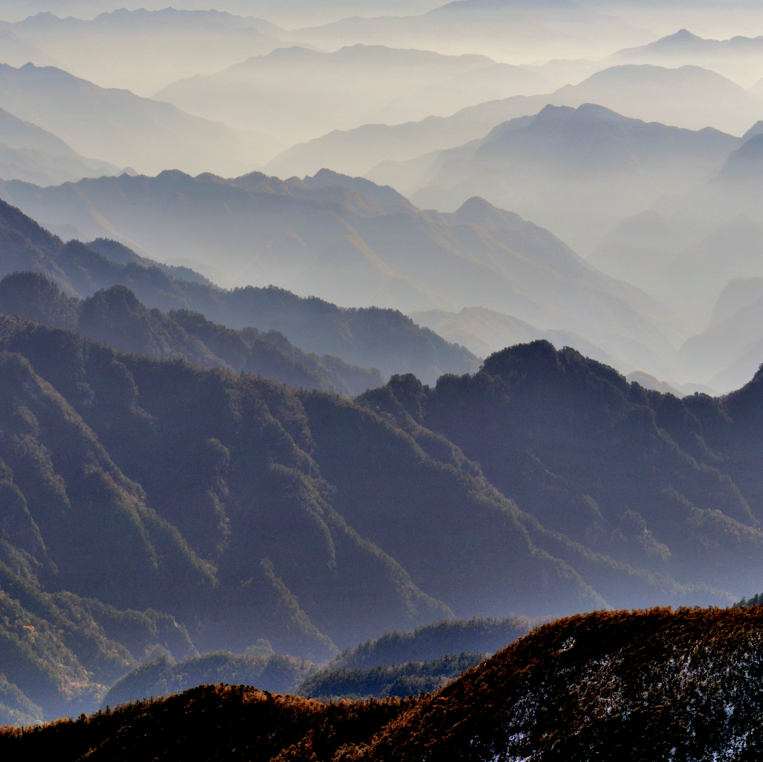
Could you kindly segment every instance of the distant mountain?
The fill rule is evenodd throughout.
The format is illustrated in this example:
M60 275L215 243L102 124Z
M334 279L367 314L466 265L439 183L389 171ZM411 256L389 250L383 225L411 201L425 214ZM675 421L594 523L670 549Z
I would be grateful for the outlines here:
M496 58L510 46L513 55L530 59L577 58L587 55L604 56L623 46L641 44L653 38L648 32L636 29L620 19L575 2L533 2L513 0L468 1L448 3L420 15L382 15L368 18L355 16L330 23L291 31L290 36L326 48L355 43L404 46L458 53L473 51L477 39L479 49Z
M667 219L651 208L615 224L605 235L587 260L608 274L639 286L648 292L652 292L657 285L659 274L695 237L693 230L679 221Z
M632 373L634 367L624 362L610 349L605 346L598 346L583 337L570 331L558 330L542 330L511 316L481 307L465 307L457 313L438 310L411 313L410 317L419 325L430 328L447 340L464 346L477 355L485 357L507 346L544 339L559 347L570 346L591 358L615 368L624 374ZM646 352L641 361L644 366L659 367L660 360Z
M279 28L262 20L213 10L188 10L169 8L154 10L122 8L98 14L67 11L55 10L62 18L49 12L37 14L15 23L0 22L1 33L19 41L12 48L14 55L11 61L6 54L3 62L16 66L31 62L39 66L56 65L80 77L97 83L103 87L125 88L147 96L181 77L218 71L253 55L267 53L284 44L278 39ZM22 50L28 51L21 61Z
M608 273L639 285L656 298L664 300L698 332L704 331L710 321L716 301L730 279L757 277L763 274L759 238L763 220L758 199L763 188L763 146L757 123L748 133L742 145L731 153L718 172L706 179L701 179L683 193L658 199L647 213L620 222L611 229L591 257L591 261Z
M740 35L725 40L707 39L697 36L686 29L682 29L677 32L640 47L625 49L610 56L610 60L627 63L649 64L672 67L686 65L695 65L715 71L745 87L749 87L763 58L763 37L752 38Z
M711 324L706 330L688 339L682 346L676 358L683 370L705 380L710 385L723 391L727 391L738 387L739 380L756 373L763 362L763 330L760 325L763 318L763 279L759 278L731 279L718 299Z
M103 698L103 706L115 706L129 702L143 700L158 696L167 696L198 686L217 683L240 685L255 685L261 690L276 693L295 693L304 679L318 669L312 662L291 657L274 654L263 656L225 652L216 652L176 662L165 656L139 665L122 677L111 686Z
M277 142L265 136L232 130L219 124L188 115L170 105L139 97L126 90L105 89L53 67L38 68L30 63L18 69L0 64L0 107L22 119L54 133L82 155L94 155L120 166L131 166L140 171L157 171L172 166L198 172L213 170L225 173L235 173L250 169L277 150Z
M741 309L753 303L763 295L763 278L757 277L747 277L731 279L721 293L714 307L710 325L717 325L733 315Z
M574 85L566 85L549 94L508 98L465 109L445 119L427 119L417 123L388 126L369 124L354 130L331 133L302 145L294 146L276 157L266 166L267 170L283 176L313 172L323 166L330 166L338 171L365 174L378 182L381 176L372 168L386 161L409 161L435 151L453 148L483 138L502 122L524 116L535 115L548 105L578 107L584 104L598 104L628 117L696 130L708 127L740 135L763 116L763 103L734 83L711 71L689 66L674 69L651 66L622 65L607 68ZM397 189L409 194L418 189L398 184ZM427 172L432 164L421 159L420 172ZM392 175L386 174L384 183L390 182Z
M500 650L532 629L537 622L517 615L500 619L475 617L468 620L453 619L426 625L409 632L396 632L386 633L379 638L345 650L329 665L335 669L367 668L380 666L429 661L450 654L469 653L490 654Z
M98 160L81 157L63 141L55 135L32 124L21 120L0 108L0 178L7 180L16 179L41 185L54 185L69 181L76 181L85 177L93 177L118 174L122 171L117 166Z
M569 104L570 97L580 102L598 103L630 117L651 121L657 121L694 130L710 127L737 135L743 134L749 126L763 117L763 103L736 84L720 75L697 66L683 66L674 69L648 65L622 65L609 68L592 76L577 86L568 85L555 92L555 96Z
M741 214L721 226L699 242L690 244L667 263L656 275L656 280L662 284L661 290L664 299L670 289L681 283L681 292L673 295L671 301L679 313L696 323L709 321L715 303L728 281L734 278L754 276L763 276L763 225Z
M443 309L454 311L473 304L511 314L544 330L562 325L596 343L607 341L626 363L634 353L665 355L685 336L683 327L663 306L636 289L602 275L546 230L474 198L450 216L420 211L390 189L367 187L361 181L325 175L310 179L283 181L257 173L228 181L208 174L193 178L178 172L165 172L155 178L137 177L102 178L46 190L15 182L2 184L0 194L29 214L53 224L73 224L92 236L121 237L164 261L178 256L212 264L243 283L271 284L352 306L368 304L405 311ZM258 321L273 319L259 316L242 325L210 307L189 307L231 327L277 328L304 350L335 355L350 363L378 368L385 374L402 371L379 358L372 363L323 343L304 345L300 328ZM163 306L126 282L147 306ZM641 368L661 375L662 369L652 366ZM429 370L422 378L435 379Z
M163 315L155 318L164 349L151 339L152 327L144 325L144 349L136 349L134 344L117 344L123 349L147 352L158 358L187 350L166 341L168 331L189 346L183 334L192 325L192 333L203 329L216 346L201 351L211 351L223 363L252 371L252 344L262 345L265 338L250 329L259 328L268 335L259 358L283 381L296 375L318 388L364 389L379 377L339 362L336 357L365 368L379 368L386 376L401 372L412 372L432 383L441 373L462 373L478 369L479 360L463 348L447 343L433 332L419 327L399 312L374 308L347 310L317 299L302 299L289 292L275 288L222 290L188 268L166 265L143 258L117 242L99 239L87 246L76 240L64 244L16 209L0 203L0 277L20 271L31 271L45 275L69 296L90 297L98 290L118 286L128 287L147 307L183 313L184 328L174 324ZM53 319L63 302L43 288L39 313L26 312L41 297L33 296L37 287L32 282L28 297L16 298L15 312L59 327L77 327L79 318L72 307L61 308L67 316ZM249 329L240 337L187 315L187 311L204 313L211 321L237 329ZM129 320L150 321L143 306L134 305L123 316ZM338 386L325 386L326 376L338 379L342 373L350 373ZM275 331L285 333L304 351L300 352ZM313 370L298 369L299 364L306 362ZM129 342L137 339L128 333L122 338ZM307 357L304 352L333 357ZM49 300L55 307L43 307ZM188 351L199 352L198 345Z
M578 108L547 106L534 118L509 121L493 129L482 140L407 163L383 165L369 175L398 187L417 188L410 198L419 206L453 210L469 197L477 194L500 206L510 208L551 229L585 253L619 220L642 211L663 195L684 192L719 169L740 140L708 128L697 132L629 118L588 102Z
M497 125L509 119L537 113L547 102L548 96L517 96L465 108L448 117L429 116L421 121L390 126L383 124L367 124L351 130L334 130L321 137L295 145L279 154L265 165L264 170L282 177L311 174L325 167L332 167L337 171L353 175L365 175L382 162L411 160L433 151L452 148L482 137Z
M297 142L317 137L333 129L353 128L368 122L401 122L424 118L433 114L445 115L494 97L542 92L549 87L540 75L516 67L500 66L488 57L476 55L446 56L428 51L399 49L382 46L353 45L328 54L297 47L278 49L265 56L254 57L218 73L178 81L159 91L153 98L171 103L189 113L223 122L238 128L256 130L278 136L283 142Z
M456 679L465 671L478 665L484 658L483 654L458 653L442 656L428 661L366 668L330 668L308 677L299 687L299 694L328 702L343 699L361 699L418 696L436 691Z

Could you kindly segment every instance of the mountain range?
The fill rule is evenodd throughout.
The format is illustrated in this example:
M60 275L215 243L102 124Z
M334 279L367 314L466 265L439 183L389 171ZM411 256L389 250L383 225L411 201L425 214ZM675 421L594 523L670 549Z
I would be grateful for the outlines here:
M671 67L686 65L694 65L713 70L747 88L758 82L760 67L763 62L763 37L750 37L738 35L730 39L722 40L701 38L684 28L676 32L643 46L623 50L610 56L610 60L622 63L647 64ZM753 89L754 94L761 92Z
M6 111L0 109L0 177L7 180L17 179L41 185L56 185L70 181L76 181L85 177L96 177L120 174L121 170L114 165L95 159L88 159L79 155L62 140L55 135L42 129L31 123L22 121Z
M393 190L323 170L311 179L283 181L257 173L229 180L205 174L194 178L178 172L165 172L156 177L104 178L44 189L17 182L2 183L0 195L35 218L49 223L77 225L88 236L122 237L160 261L180 257L211 263L208 252L215 251L214 265L239 283L272 284L353 307L368 304L409 311L483 306L506 313L543 329L564 326L596 343L606 341L620 358L654 375L662 375L664 360L685 335L683 326L664 306L633 287L603 276L551 233L475 198L450 215L420 211ZM289 328L252 323L259 328L278 328L304 349L337 355L354 364L369 365L328 348L305 347ZM216 322L231 323L199 308ZM135 291L148 306L159 306Z
M153 95L155 99L171 103L186 112L223 122L237 128L254 130L277 136L282 142L293 143L318 137L334 129L346 130L369 122L391 124L425 118L433 114L448 115L464 107L510 95L530 95L548 89L548 84L541 75L518 67L500 64L482 55L446 56L431 52L358 44L327 53L296 47L277 49L265 56L253 57L217 73L193 77L173 83ZM303 119L305 113L311 114L311 120Z
M762 217L755 199L759 196L761 181L760 166L757 162L763 143L758 133L761 125L755 125L744 138L741 146L730 155L716 176L696 184L685 193L660 199L646 212L621 221L612 228L592 254L590 261L605 272L636 284L654 296L663 300L679 315L693 326L696 333L715 332L720 319L714 315L719 308L725 320L750 304L748 291L742 288L726 288L740 279L755 279L763 275L763 253L760 246ZM693 337L677 358L683 372L702 373L698 379L723 391L734 389L761 362L754 347L757 341L756 322L737 319L736 338L723 344ZM694 354L699 345L706 349L700 354Z
M13 23L5 21L0 23L0 30L15 42L14 50L18 48L14 61L4 58L4 62L19 66L29 62L42 66L55 65L79 77L96 83L105 88L124 88L145 96L180 78L200 73L212 73L257 54L265 54L285 44L278 39L279 27L261 19L239 16L222 11L169 8L150 10L142 7L134 9L121 8L93 16L92 12L78 18L68 10L56 8L55 13L43 12ZM65 11L66 17L54 15Z
M0 107L22 120L54 133L81 155L92 155L122 167L133 167L139 171L159 171L171 166L197 171L215 170L225 173L247 171L275 152L279 145L274 139L257 133L233 130L223 125L186 114L171 105L139 97L126 90L104 89L55 67L37 67L29 63L19 68L0 64Z
M96 704L106 687L160 647L181 660L221 648L240 654L266 640L276 652L321 661L388 630L407 630L449 617L549 616L605 607L727 602L761 588L761 493L753 454L760 446L761 374L728 397L676 396L646 389L582 354L538 340L493 353L481 366L457 369L475 358L391 310L347 310L273 289L221 290L187 269L164 270L112 241L63 243L12 207L2 206L3 275L0 301L0 380L6 392L0 407L1 511L2 632L10 650L4 678L31 702L13 704L25 717L75 713ZM330 358L304 356L309 331L346 362L350 353L385 359L384 374L417 362L432 374L445 359L451 370L427 387L410 372L353 399L328 391L375 377ZM583 266L548 236L512 215L478 201L460 213L481 229L535 240L535 255L566 269ZM313 378L277 375L284 370L255 364L274 356L274 347ZM243 329L280 320L290 339ZM398 200L389 190L369 188L381 200ZM292 388L262 376L263 371L287 381Z
M693 131L625 117L601 106L588 103L575 109L564 106L546 106L536 117L515 119L497 126L481 140L404 163L384 163L368 174L371 179L389 184L409 194L413 202L425 208L455 209L471 196L480 195L498 206L509 208L550 229L584 253L590 250L616 222L644 210L663 196L685 192L720 169L727 158L741 144L738 138L710 129Z
M395 45L440 51L451 54L471 52L478 44L487 55L504 55L508 47L514 57L550 58L577 58L583 55L608 54L626 45L640 44L653 38L648 32L636 28L616 17L575 2L540 3L512 0L464 0L445 4L420 15L384 15L367 18L356 16L318 26L299 28L291 31L292 36L325 48L336 48L340 45L354 43Z
M302 145L293 146L269 162L264 169L280 176L315 172L322 167L330 167L336 171L366 175L382 162L412 160L439 150L454 148L485 137L490 131L508 120L535 115L548 105L578 107L584 104L597 104L628 117L697 131L707 127L740 135L763 116L763 102L734 83L711 71L691 66L672 69L646 65L615 65L596 73L576 85L565 85L552 93L507 98L464 109L447 118L430 117L419 122L389 126L383 125L365 125L354 130L336 131ZM409 196L414 191L409 187L397 187ZM424 157L422 172L430 165ZM379 175L368 175L379 180Z
M35 278L16 279L5 297L16 313L56 327L79 327L81 306L75 300L100 294L93 304L109 307L103 292L115 286L124 287L112 291L116 333L95 321L90 328L122 349L145 352L157 358L179 356L213 365L231 365L243 371L256 357L255 344L261 348L260 359L283 381L301 377L300 385L349 390L380 376L343 365L336 357L346 358L350 364L379 369L386 375L411 371L432 382L442 373L462 373L478 369L478 359L463 348L448 343L430 330L420 328L399 312L374 308L347 310L317 299L303 299L277 288L221 290L189 268L162 264L142 257L116 242L98 238L87 246L76 240L66 244L12 207L0 206L1 277L24 271L40 273L58 286L64 294ZM175 321L142 305L181 315L188 329L204 331L219 348L211 349ZM349 371L350 386L326 386L327 377ZM220 325L214 326L192 313L201 313ZM282 336L283 331L295 340L302 352ZM221 327L246 330L237 336ZM307 357L304 352L333 357ZM257 327L268 336L258 336Z

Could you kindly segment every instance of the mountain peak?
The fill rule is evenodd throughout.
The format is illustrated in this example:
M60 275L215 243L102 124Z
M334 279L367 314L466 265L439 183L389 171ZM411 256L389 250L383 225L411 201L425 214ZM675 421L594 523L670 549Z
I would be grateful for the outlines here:
M658 42L668 43L669 42L682 42L680 43L695 41L704 41L704 39L690 32L685 28L683 28L675 33L662 38Z

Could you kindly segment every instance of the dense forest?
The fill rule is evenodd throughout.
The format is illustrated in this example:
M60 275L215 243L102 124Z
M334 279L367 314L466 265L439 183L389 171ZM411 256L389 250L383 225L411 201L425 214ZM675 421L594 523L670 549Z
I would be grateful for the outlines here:
M557 351L543 341L493 355L474 376L444 376L434 388L401 376L355 400L326 392L295 390L252 374L124 354L74 333L14 317L0 318L0 380L5 391L0 412L0 457L3 463L2 550L6 679L48 716L96 706L104 689L162 646L176 659L220 649L240 653L265 638L276 652L320 662L390 629L404 631L451 616L565 615L579 609L663 604L729 603L759 588L759 497L754 488L761 377L727 399L677 398L645 390L571 350ZM139 642L121 621L162 616L183 639L171 644L155 625ZM429 655L411 655L405 661L425 661Z
M310 699L273 694L242 686L204 686L171 697L108 708L88 717L59 721L40 728L0 730L0 750L9 761L54 755L64 762L83 758L132 761L183 757L280 762L309 759L318 762L400 761L525 759L537 762L630 759L657 762L723 759L738 762L756 759L763 742L760 638L763 606L735 608L597 612L559 620L536 629L433 694L416 698L323 703Z
M368 385L369 373L306 351L273 332L218 322L214 306L244 298L134 261L119 262L76 242L64 245L11 207L0 207L7 268L38 266L0 281L0 514L0 643L4 666L3 717L22 722L93 710L116 680L164 657L170 666L216 651L265 660L271 655L250 651L266 640L274 653L351 670L431 661L450 654L492 652L530 629L528 617L555 617L586 610L664 605L726 605L763 588L763 502L757 466L762 448L763 372L727 398L677 397L644 389L606 366L543 341L512 347L489 357L477 372L445 374L429 386L412 374L394 374L387 383L352 399L335 391ZM428 336L396 312L347 311L267 289L253 292L261 309L277 303L319 306L352 345L372 346L382 326L391 341L402 324L417 341ZM282 376L292 387L262 375L266 357L290 360L312 379ZM434 641L452 643L446 650L429 649L425 624L455 618L496 618L494 625L440 625ZM156 680L173 691L191 684L171 670ZM193 311L175 296L194 292L211 309ZM216 680L194 661L197 680ZM129 283L106 283L118 271ZM352 319L377 327L365 334Z

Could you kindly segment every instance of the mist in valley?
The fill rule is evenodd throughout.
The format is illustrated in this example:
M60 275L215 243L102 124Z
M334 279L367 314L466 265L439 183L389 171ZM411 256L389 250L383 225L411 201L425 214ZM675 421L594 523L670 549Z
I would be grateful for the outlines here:
M493 652L555 617L608 609L729 605L763 591L763 487L760 480L763 408L763 5L753 0L455 0L174 0L0 0L0 636L0 724L30 724L209 683L255 683L263 689L319 697L401 699L438 690Z

